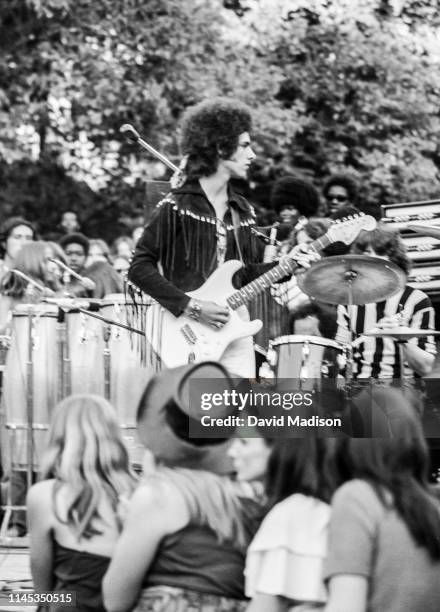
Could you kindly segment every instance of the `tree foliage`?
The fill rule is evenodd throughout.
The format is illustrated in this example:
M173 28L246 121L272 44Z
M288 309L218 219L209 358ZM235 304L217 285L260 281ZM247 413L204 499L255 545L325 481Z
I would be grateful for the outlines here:
M183 109L201 99L219 94L237 96L253 106L256 121L255 140L260 158L254 181L264 183L280 172L296 172L310 176L318 185L333 171L348 170L359 178L365 201L381 203L438 196L440 159L438 98L440 90L438 29L440 17L439 3L433 0L254 0L226 2L219 0L62 0L10 0L0 5L0 80L1 176L0 198L4 215L17 210L39 220L43 232L56 224L60 210L78 209L89 232L111 237L122 228L121 221L139 213L143 202L143 180L164 177L164 168L136 146L123 140L118 127L131 122L153 146L178 161L177 124ZM50 186L32 190L37 175Z

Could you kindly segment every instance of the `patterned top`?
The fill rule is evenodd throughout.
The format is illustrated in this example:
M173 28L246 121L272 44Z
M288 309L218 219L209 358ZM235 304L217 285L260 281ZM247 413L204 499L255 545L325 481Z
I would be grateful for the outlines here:
M404 289L386 300L378 303L353 306L350 318L346 306L338 305L338 328L336 340L343 343L351 341L350 327L355 333L356 337L376 327L379 320L385 316L389 316L401 313L403 317L403 324L414 328L435 329L434 310L427 295L419 290L407 285ZM355 378L400 378L400 356L397 343L391 338L365 337L355 350L354 355L353 374ZM414 338L408 341L435 356L436 346L432 336ZM405 363L405 376L413 376L413 371Z

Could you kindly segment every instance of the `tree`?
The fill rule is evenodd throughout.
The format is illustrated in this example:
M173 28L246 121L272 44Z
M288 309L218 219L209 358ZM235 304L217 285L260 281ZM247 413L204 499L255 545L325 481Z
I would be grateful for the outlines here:
M242 19L249 31L253 31L252 42L256 54L263 58L267 66L278 73L280 84L271 101L270 122L277 114L278 120L271 125L286 126L285 135L291 142L282 141L279 151L284 157L286 171L296 171L311 175L318 180L333 171L347 170L358 176L362 184L365 200L388 202L439 196L439 150L435 134L439 132L438 97L440 82L438 71L438 54L433 53L432 41L438 25L438 16L433 9L434 2L407 3L352 0L306 2L301 0L285 2L281 0L269 3L252 2L252 9ZM431 17L427 34L427 24L422 15Z
M220 0L94 0L11 0L0 5L0 125L3 137L0 147L0 161L6 181L18 181L16 169L25 159L39 170L53 166L53 172L77 181L78 206L92 230L109 236L123 227L120 220L140 212L144 179L167 177L164 167L121 137L119 126L124 123L133 123L150 143L173 160L178 162L177 125L183 109L203 98L218 95L233 95L249 103L254 110L256 147L262 161L253 181L262 184L285 172L303 173L319 184L330 172L348 170L360 179L365 201L389 202L438 196L440 161L438 99L440 84L438 69L438 3L431 0L251 0L224 2ZM54 221L48 191L40 190L31 205L32 189L16 184L16 201L32 216L43 210L49 226ZM12 203L0 187L0 204Z

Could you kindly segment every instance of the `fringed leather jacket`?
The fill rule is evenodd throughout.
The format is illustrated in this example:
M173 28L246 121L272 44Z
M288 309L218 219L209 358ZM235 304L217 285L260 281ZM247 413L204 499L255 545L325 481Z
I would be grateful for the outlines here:
M229 188L228 209L222 222L217 219L214 208L208 200L198 181L191 181L172 191L158 204L152 219L146 227L136 247L128 275L130 294L140 290L152 297L175 316L179 316L185 309L190 298L185 293L199 288L218 266L218 255L217 251L219 232L226 238L224 260L241 259L237 245L236 234L240 246L241 256L246 266L234 276L234 284L239 288L274 266L274 263L262 264L264 246L252 231L255 221L254 211L245 198L239 195ZM230 208L237 210L239 222L235 231ZM158 266L162 269L163 275L159 272Z

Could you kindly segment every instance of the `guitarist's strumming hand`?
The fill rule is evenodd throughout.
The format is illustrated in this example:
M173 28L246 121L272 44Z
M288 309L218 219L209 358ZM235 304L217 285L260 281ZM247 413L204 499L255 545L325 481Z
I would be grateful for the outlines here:
M195 320L220 330L228 320L230 316L228 308L220 305L212 301L200 300L196 300L192 298L186 308L184 314Z

